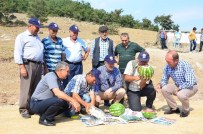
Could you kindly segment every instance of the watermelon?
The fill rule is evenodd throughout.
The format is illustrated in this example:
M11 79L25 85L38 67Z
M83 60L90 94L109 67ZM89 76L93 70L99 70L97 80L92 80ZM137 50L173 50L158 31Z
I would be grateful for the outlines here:
M125 111L125 106L119 103L115 103L113 104L109 107L109 111L111 115L115 116L119 116L123 114Z
M149 80L151 79L154 73L154 70L151 66L147 65L148 66L138 66L138 72L140 76L144 79Z
M156 112L152 112L142 111L143 116L148 119L152 119L156 117Z

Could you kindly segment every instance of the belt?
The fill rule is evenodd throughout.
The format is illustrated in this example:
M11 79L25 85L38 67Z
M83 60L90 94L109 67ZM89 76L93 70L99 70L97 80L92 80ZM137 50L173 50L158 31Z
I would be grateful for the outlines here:
M67 60L64 62L67 62L69 64L81 64L81 60L80 62L71 62Z
M30 62L37 64L41 64L43 62L39 61L35 61L23 58L23 62L24 64L28 64Z

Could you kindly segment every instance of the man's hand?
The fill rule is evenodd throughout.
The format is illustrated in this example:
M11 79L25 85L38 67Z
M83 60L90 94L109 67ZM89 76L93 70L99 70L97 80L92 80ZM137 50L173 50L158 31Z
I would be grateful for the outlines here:
M22 77L26 78L28 75L27 76L27 71L24 65L20 65L20 73Z
M73 99L72 100L71 102L70 102L75 109L76 112L79 112L81 108L79 103Z
M141 79L140 84L139 84L141 89L142 89L146 86L146 82L149 81L145 79Z
M88 114L91 107L92 107L91 103L87 103L85 106L86 111Z
M161 90L161 84L159 82L155 88L155 89L158 94Z
M99 103L101 102L101 97L98 95L96 95L96 102L100 102Z

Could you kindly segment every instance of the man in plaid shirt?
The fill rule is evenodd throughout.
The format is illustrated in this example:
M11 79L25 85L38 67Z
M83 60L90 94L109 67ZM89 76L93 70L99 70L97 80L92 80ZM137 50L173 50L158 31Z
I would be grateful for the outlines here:
M159 91L161 88L161 91L170 109L169 111L165 111L164 114L167 114L180 113L180 118L181 117L186 117L189 115L190 111L189 102L189 98L196 94L196 93L198 90L197 83L194 72L191 66L185 61L179 60L179 56L177 52L173 50L171 50L167 52L165 59L167 63L167 64L164 69L162 79L160 83L157 86L156 90ZM182 104L182 111L180 112L179 107L178 109L177 104L174 99L172 95L176 95ZM168 83L170 76L174 82L174 84Z

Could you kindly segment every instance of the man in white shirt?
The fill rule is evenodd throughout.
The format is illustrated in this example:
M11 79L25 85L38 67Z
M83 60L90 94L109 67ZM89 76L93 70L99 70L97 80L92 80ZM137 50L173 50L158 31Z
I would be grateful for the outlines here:
M149 55L146 51L144 52L140 52L139 56L138 57L138 62L134 61L136 60L129 61L124 72L124 77L125 81L129 82L129 86L128 87L127 92L129 107L131 109L134 111L141 111L142 109L141 102L140 100L142 96L146 96L147 98L146 103L146 107L151 110L152 110L153 103L155 99L156 95L156 92L154 88L153 84L151 80L147 80L143 79L139 76L138 70L138 66L143 66L148 65L149 59L150 59Z
M64 80L64 86L65 88L67 84L75 75L79 74L81 74L83 73L83 69L82 60L86 60L87 56L88 57L90 49L89 51L89 49L85 42L80 38L78 38L78 32L80 32L77 26L76 25L72 25L69 29L69 33L70 37L69 37L62 39L65 47L66 60L65 61L69 64L70 70L70 74L66 80ZM84 50L84 55L81 53L83 52L82 49Z
M39 30L41 27L39 20L36 18L31 18L28 22L28 27L26 31L22 33L17 36L15 42L14 57L15 63L19 65L20 71L20 90L19 111L22 117L25 118L29 118L31 117L29 109L29 104L31 96L41 78L42 68L43 56L43 52L44 48L38 35L37 34Z

